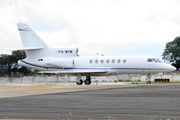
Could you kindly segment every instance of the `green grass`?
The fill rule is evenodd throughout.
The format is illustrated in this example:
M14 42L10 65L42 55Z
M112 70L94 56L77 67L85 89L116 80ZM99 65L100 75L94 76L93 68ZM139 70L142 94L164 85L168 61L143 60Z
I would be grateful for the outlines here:
M155 82L151 81L151 84L179 84L180 82L179 81L173 82ZM141 82L137 82L133 81L132 84L138 84L136 83L141 84L147 84L147 81Z

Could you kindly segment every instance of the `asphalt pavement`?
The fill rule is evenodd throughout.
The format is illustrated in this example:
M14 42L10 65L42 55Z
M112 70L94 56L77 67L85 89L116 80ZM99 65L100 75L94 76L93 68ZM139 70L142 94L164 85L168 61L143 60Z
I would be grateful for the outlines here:
M64 119L68 120L79 119L86 119L90 120L99 119L106 119L110 120L114 119L125 120L143 119L148 120L176 120L180 119L180 85L173 85L169 84L169 85L108 85L77 86L70 85L64 86L48 86L24 87L20 86L12 87L14 86L7 87L5 86L0 88L0 94L5 96L0 98L0 119ZM33 91L33 93L29 94L27 93ZM10 93L13 93L11 98ZM50 92L44 92L48 90ZM7 96L3 95L7 94Z

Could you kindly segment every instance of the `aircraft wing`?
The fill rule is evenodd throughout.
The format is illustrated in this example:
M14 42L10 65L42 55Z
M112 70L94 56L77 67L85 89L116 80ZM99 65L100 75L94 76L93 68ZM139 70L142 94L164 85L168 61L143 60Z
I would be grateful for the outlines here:
M18 48L5 48L5 50L9 51L22 50L34 50L43 49L43 47L22 47Z
M36 73L54 73L59 74L57 73L64 74L62 73L71 74L84 73L106 73L109 71L103 70L81 70L71 71L63 70L61 71L39 71Z

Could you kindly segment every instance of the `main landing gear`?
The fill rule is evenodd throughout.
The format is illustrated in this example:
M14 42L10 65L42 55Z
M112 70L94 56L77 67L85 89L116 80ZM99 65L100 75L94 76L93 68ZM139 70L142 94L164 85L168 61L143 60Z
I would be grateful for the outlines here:
M75 83L78 85L82 85L83 83L83 81L81 79L80 81Z
M86 80L83 82L87 85L90 85L91 84L91 80L90 76L86 76Z
M83 83L83 80L81 78L81 74L77 74L76 84L78 85L82 85ZM90 76L86 76L86 80L84 82L86 85L90 85L91 84L91 80Z

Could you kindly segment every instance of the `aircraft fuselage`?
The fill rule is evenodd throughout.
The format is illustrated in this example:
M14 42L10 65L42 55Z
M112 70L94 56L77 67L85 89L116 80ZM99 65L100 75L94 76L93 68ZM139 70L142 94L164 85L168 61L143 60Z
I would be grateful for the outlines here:
M158 62L153 61L153 59L157 59L157 58L149 56L86 56L82 57L81 56L77 57L56 58L50 57L43 57L39 58L29 59L20 60L18 63L19 65L42 71L63 71L68 73L69 70L70 74L72 70L73 72L78 71L85 71L89 70L89 71L98 70L109 71L105 73L89 73L87 74L94 75L106 75L125 74L139 74L154 73L167 72L171 71L175 69L174 67L168 64L160 62L156 61ZM148 62L148 59L152 59L152 61L153 62ZM66 62L67 60L67 63L59 62L64 60Z

